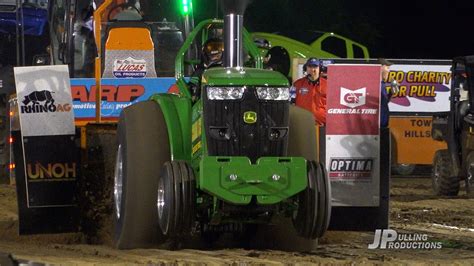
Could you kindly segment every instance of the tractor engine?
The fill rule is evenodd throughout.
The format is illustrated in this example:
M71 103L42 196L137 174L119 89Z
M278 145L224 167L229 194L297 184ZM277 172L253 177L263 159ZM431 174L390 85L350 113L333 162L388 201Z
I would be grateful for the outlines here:
M208 152L209 156L247 156L254 164L258 158L266 156L286 156L288 140L289 106L289 87L269 87L255 86L225 87L209 86L205 89L203 107Z

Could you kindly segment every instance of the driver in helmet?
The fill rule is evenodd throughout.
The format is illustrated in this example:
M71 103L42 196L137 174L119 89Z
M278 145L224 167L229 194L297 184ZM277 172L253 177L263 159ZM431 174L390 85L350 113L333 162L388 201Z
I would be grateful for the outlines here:
M211 38L206 41L203 45L202 50L202 54L201 56L202 60L200 65L198 65L190 79L189 83L193 99L196 99L200 97L201 89L200 91L201 83L201 76L205 70L213 67L222 66L223 53L224 49L224 45L222 39L218 38Z
M224 46L222 39L218 38L210 38L203 44L201 56L201 64L197 65L192 75L191 76L188 84L190 89L193 100L199 99L201 92L200 88L201 84L201 78L204 71L210 68L220 66L222 65ZM170 93L178 93L179 91L176 85L175 85L167 91Z
M219 66L222 65L222 60L224 47L223 42L221 39L217 38L212 38L207 40L204 44L202 49L203 51L203 64L204 70L211 67L215 66Z

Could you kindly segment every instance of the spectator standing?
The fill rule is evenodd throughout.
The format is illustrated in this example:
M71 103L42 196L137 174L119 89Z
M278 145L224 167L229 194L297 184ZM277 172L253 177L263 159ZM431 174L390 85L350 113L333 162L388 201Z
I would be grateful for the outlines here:
M388 127L389 123L389 107L388 105L390 101L392 96L398 91L398 85L395 81L391 83L388 80L388 76L390 71L390 67L393 63L383 58L379 58L378 60L381 65L381 97L380 104L381 102L380 111L380 127Z
M327 81L325 78L321 77L321 61L316 58L309 58L303 67L303 69L305 76L295 81L291 89L292 99L296 105L312 112L317 125L323 126L326 122L326 103Z

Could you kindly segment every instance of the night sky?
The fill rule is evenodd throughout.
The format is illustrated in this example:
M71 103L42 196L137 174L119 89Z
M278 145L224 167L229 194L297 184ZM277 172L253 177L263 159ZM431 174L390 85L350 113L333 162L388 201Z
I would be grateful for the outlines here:
M390 1L374 0L253 0L245 12L244 25L251 31L259 31L272 32L281 30L298 28L334 32L359 42L367 46L372 57L434 59L449 59L455 56L474 54L474 1L451 0L447 1L407 0L396 0ZM204 18L216 17L216 13L219 9L213 0L195 0L196 20L200 20Z

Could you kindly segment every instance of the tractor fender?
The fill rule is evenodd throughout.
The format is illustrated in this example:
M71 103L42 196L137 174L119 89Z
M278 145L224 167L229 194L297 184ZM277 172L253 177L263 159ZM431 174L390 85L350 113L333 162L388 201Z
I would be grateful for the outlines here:
M167 127L169 139L171 156L172 161L177 160L191 161L191 101L189 98L183 97L173 94L155 94L149 98L159 104L164 116Z

